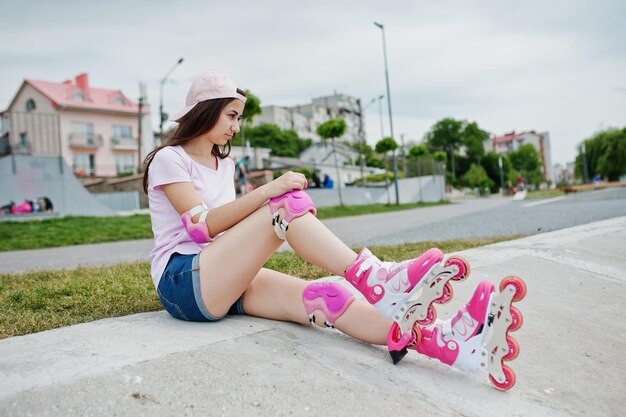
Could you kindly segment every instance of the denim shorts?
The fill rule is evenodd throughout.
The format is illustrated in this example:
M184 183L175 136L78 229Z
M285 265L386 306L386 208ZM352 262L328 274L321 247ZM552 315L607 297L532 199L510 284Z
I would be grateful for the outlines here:
M226 316L215 317L208 312L203 302L200 288L199 255L182 255L174 252L170 258L159 283L157 290L162 305L169 314L178 319L193 321L216 321ZM227 315L244 315L243 300L241 296L230 308Z

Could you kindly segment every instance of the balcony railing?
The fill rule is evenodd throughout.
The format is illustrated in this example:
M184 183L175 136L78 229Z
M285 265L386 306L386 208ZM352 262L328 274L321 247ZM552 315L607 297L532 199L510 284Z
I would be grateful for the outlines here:
M69 143L71 147L84 147L95 148L103 146L103 140L102 135L96 134L89 135L85 134L73 133L69 135Z
M113 150L138 150L138 138L126 138L112 137L111 139L112 145Z
M18 142L12 145L13 151L16 154L31 154L32 152L32 147L30 143L22 144Z

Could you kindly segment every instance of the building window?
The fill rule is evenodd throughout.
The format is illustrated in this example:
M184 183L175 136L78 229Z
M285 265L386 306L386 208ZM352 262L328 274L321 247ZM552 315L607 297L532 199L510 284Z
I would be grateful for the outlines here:
M32 99L28 99L26 103L26 110L27 112L31 112L36 109L36 104L34 100Z
M19 140L20 148L27 148L28 144L27 132L21 132L19 135Z
M112 103L116 105L125 105L126 103L123 97L119 96L118 96L113 99Z
M76 122L72 122L71 125L72 133L76 135L80 136L86 139L88 144L93 144L94 140L94 131L92 123Z
M73 156L73 160L74 172L76 176L91 176L95 174L95 158L93 154L81 153L75 153Z
M135 159L134 155L130 154L121 154L119 155L115 155L116 171L117 175L124 174L133 173L135 170Z
M132 130L131 126L127 126L113 125L112 130L113 144L118 144L120 141L125 140L132 139Z
M72 99L78 101L85 101L86 99L85 95L84 94L81 90L75 90L72 96Z

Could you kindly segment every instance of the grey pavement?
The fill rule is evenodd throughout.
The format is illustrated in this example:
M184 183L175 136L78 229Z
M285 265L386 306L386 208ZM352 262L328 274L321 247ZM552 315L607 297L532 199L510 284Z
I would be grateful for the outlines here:
M450 317L468 299L477 283L484 278L498 281L511 273L522 277L528 285L528 296L516 306L524 313L524 326L513 335L520 343L521 355L509 365L517 372L517 386L505 393L492 389L485 373L463 373L411 352L401 363L393 366L384 347L366 345L333 330L247 317L228 318L212 324L190 323L175 320L162 311L92 322L0 341L0 416L145 416L197 415L208 416L389 416L621 416L626 380L625 360L626 306L626 216L610 219L461 252L473 267L469 280L455 285L455 298L450 304L438 307L440 319Z

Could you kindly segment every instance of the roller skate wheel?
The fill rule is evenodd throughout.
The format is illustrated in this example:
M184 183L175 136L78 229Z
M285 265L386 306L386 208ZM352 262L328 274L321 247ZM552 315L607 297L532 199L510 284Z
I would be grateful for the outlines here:
M504 292L506 287L511 285L515 288L515 293L512 300L515 302L521 301L526 295L527 289L525 282L520 278L516 276L508 276L501 281L499 288L501 293Z
M510 308L510 312L512 320L511 324L509 326L508 331L515 331L519 329L522 325L523 323L523 317L521 312L516 308L512 306Z
M419 325L426 326L430 324L436 320L437 315L436 311L432 305L429 305L427 311L426 317L421 320L416 321Z
M453 288L449 282L446 282L444 285L441 296L433 301L434 303L441 304L445 304L449 302L450 302L454 295L454 291Z
M519 355L520 350L518 342L511 336L507 335L506 338L507 345L508 349L508 352L503 356L502 360L509 361L516 359Z
M470 267L468 262L463 258L458 256L454 256L447 259L444 266L448 266L453 265L459 269L451 279L455 281L461 281L469 277L470 271Z
M514 372L509 366L502 364L502 368L504 375L503 381L498 381L491 375L489 375L490 380L493 385L497 389L504 391L511 389L515 385L516 381L516 377Z

